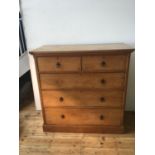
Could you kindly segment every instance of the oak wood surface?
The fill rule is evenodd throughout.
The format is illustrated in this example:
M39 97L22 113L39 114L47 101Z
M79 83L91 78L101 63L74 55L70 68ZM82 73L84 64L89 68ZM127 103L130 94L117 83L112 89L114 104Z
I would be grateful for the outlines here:
M45 45L31 51L31 53L48 52L67 52L72 51L70 52L75 52L79 51L77 52L83 51L81 52L88 51L103 51L103 50L105 51L110 50L108 51L117 50L134 50L133 48L126 44L122 43L111 43L107 44L84 44L68 45Z
M81 45L49 46L45 46L31 52L34 56L36 61L37 74L40 92L44 122L43 128L46 133L46 131L75 132L117 132L121 133L124 129L123 123L125 102L126 98L127 82L129 63L130 54L134 49L124 44L109 44L107 45ZM67 96L68 101L66 102L68 106L50 106L53 105L52 96L50 99L50 94L42 94L49 91L54 92L63 92L63 95L70 91L91 91L89 92L98 91L106 91L108 94L105 101L105 97L100 98L100 102L107 101L107 97L110 104L106 106L96 106L97 102L93 102L95 105L88 106L89 102L85 102L87 106L77 106L70 100L77 100L77 98L81 99L80 105L83 99L79 98L80 95L75 93L68 95L73 99L69 99ZM105 123L114 123L112 124L94 124L88 120L93 120L94 117L94 123L101 111L99 110L106 111L104 115L102 113L100 116L100 120L105 120ZM117 103L117 99L120 99L119 94L113 96L112 91L122 91L121 101ZM59 101L66 101L66 95L64 99L61 94L61 97L59 97ZM67 117L68 121L60 125L61 120L66 120L67 115L70 117ZM118 106L113 106L115 101L109 101L114 98ZM120 113L110 113L114 111L120 110ZM88 114L88 119L85 117L84 113ZM53 120L59 124L52 124ZM67 111L64 115L59 113ZM75 58L75 65L73 61L70 60ZM86 122L82 123L82 117ZM115 114L120 117L114 117ZM80 112L80 111L83 111L82 116ZM56 66L55 68L49 65ZM97 96L97 95L89 93L92 95ZM69 125L69 120L72 122ZM108 96L108 95L112 94L109 98ZM92 100L89 97L88 100ZM95 126L97 127L95 131ZM55 101L54 104L57 104Z
M67 107L71 106L78 107L87 107L94 106L99 107L97 106L106 107L122 107L123 105L123 91L97 91L85 90L87 91L81 90L82 91L76 90L70 90L66 91L61 90L57 91L42 91L42 95L43 103L44 107Z
M97 71L95 72L100 71L125 71L126 69L126 65L125 67L126 61L127 56L125 55L103 55L101 56L83 56L82 59L82 71L86 71L87 73L87 71L91 72L92 71Z
M121 125L121 121L120 121L123 114L123 110L119 109L112 109L94 108L89 108L85 109L81 108L69 108L71 109L65 108L45 108L45 122L46 124L65 125L104 125L117 125L115 126Z
M81 58L79 57L40 57L36 60L38 61L38 66L39 72L55 72L70 71L81 71Z
M73 125L66 124L68 125L58 124L55 125L51 124L44 124L43 126L43 130L46 132L61 132L68 133L74 131L74 133L108 133L119 134L117 133L123 134L124 132L124 126L122 125L102 125L104 124L98 125L75 125L71 124Z
M125 85L124 86L124 82L125 74L123 73L96 73L95 75L90 73L88 74L84 74L85 73L81 74L40 74L41 89L80 89L96 89L94 88L101 89L123 89Z

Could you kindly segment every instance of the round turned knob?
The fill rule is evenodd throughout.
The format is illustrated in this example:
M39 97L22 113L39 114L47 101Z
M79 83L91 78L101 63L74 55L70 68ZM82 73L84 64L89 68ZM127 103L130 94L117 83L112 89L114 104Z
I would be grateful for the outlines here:
M58 61L56 64L56 68L57 66L59 68L61 65L60 61L59 63Z
M106 66L106 62L104 61L102 61L101 64L101 66L104 66L102 67Z
M61 97L59 98L60 102L63 102L65 100L63 99L65 98Z
M65 115L62 114L61 117L63 120L65 117Z
M102 84L105 84L106 81L103 79L101 81Z
M100 120L103 120L104 118L104 116L102 115L100 115Z
M104 102L105 100L104 96L103 98L102 96L100 99L101 102Z

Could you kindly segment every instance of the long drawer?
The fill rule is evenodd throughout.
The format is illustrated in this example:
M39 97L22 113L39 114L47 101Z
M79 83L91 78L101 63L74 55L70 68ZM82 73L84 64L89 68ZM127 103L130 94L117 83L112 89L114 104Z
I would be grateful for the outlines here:
M82 73L84 74L40 74L41 89L123 89L125 85L124 81L125 75L124 73L96 73L95 75L92 73L87 73L89 74Z
M87 91L81 90L82 91L76 90L70 90L62 91L64 90L61 90L57 91L42 91L42 95L43 103L44 107L70 107L68 106L81 107L99 106L106 107L122 107L123 105L123 97L124 93L121 91L95 91L85 90Z
M73 125L71 124L80 125L121 125L122 121L123 114L123 110L119 109L97 109L91 108L87 109L81 108L45 108L44 111L45 112L46 124L50 124L65 125Z

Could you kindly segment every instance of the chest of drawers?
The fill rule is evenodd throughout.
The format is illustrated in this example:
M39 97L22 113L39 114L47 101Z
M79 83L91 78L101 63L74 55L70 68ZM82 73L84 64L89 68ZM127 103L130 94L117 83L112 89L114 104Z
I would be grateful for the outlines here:
M125 44L100 44L98 45L93 45L51 45L41 47L30 52L34 57L40 92L40 96L42 105L43 122L44 120L43 129L44 131L61 132L87 132L102 133L106 132L113 133L120 133L124 131L123 119L124 117L124 111L126 96L128 73L130 54L134 50Z

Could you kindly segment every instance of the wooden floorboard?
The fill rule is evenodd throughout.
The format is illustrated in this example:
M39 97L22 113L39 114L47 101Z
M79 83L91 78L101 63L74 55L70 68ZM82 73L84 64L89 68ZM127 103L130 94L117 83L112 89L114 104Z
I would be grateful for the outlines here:
M42 115L40 111L36 111L34 106L34 102L32 96L24 101L23 106L20 106L20 132L19 149L20 155L134 155L134 145L135 141L134 130L134 112L125 112L125 124L126 134L94 134L72 133L47 133L43 132L42 127Z

